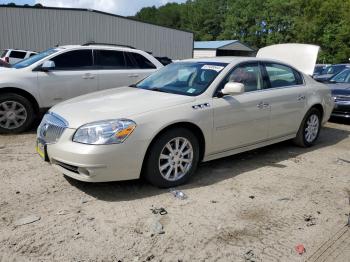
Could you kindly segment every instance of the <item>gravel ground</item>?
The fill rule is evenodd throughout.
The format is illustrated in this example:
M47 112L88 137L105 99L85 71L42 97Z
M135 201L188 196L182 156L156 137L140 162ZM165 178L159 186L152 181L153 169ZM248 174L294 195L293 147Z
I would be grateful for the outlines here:
M295 147L289 141L230 157L202 164L189 184L179 188L189 197L184 200L176 199L169 191L155 188L142 181L135 181L93 184L82 183L65 177L41 160L34 150L35 132L14 136L0 136L0 261L270 261L304 261L311 257L322 258L320 248L342 230L348 221L350 186L350 125L328 123L323 129L317 145L308 149ZM165 208L168 214L152 214L151 208ZM304 245L306 252L300 256L295 250L297 244ZM348 250L339 254L350 254L348 245L344 245L346 239L338 247ZM338 255L333 261L349 261Z

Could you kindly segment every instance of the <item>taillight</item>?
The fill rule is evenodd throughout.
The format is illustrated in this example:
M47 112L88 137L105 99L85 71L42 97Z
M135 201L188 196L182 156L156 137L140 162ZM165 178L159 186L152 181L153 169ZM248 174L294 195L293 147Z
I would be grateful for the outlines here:
M9 57L5 57L5 62L9 63Z

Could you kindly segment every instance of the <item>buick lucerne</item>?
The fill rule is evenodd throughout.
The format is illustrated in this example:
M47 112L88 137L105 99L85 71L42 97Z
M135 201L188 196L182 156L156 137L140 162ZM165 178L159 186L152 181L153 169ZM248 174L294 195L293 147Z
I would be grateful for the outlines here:
M222 57L185 60L171 64L132 86L112 89L85 95L66 101L55 106L45 115L38 129L37 138L37 151L42 157L64 174L75 179L88 182L101 182L136 179L142 175L152 184L161 187L171 187L185 183L195 171L198 163L223 157L286 140L292 140L298 145L304 147L312 146L318 138L321 126L328 120L333 109L334 103L329 88L311 78L317 55L312 45L308 52L309 45L294 44L270 47L253 58L239 57ZM292 59L280 51L287 48ZM302 58L296 59L297 54L302 54Z

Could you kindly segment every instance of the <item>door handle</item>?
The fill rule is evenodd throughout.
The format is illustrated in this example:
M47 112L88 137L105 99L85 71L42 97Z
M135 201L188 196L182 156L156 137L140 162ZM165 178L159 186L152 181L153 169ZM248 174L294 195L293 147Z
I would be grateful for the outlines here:
M135 78L140 76L137 74L132 74L128 75L128 77L132 77Z
M96 76L90 73L87 73L83 75L82 78L85 79L94 79L95 77Z
M262 109L268 108L270 105L269 103L261 101L258 105L257 103L257 108Z
M306 100L304 99L306 98L305 95L299 95L298 97L298 101Z

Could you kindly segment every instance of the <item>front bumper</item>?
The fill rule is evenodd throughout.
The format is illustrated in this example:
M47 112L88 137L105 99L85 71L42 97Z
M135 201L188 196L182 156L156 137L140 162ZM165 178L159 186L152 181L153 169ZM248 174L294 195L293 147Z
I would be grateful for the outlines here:
M75 129L66 129L56 144L48 144L46 148L49 162L57 169L64 174L78 180L88 182L102 182L128 180L139 178L141 171L146 145L147 144L139 140L127 139L123 144L101 145L89 145L72 142Z
M350 118L350 101L337 101L336 100L334 109L331 115L333 117Z

